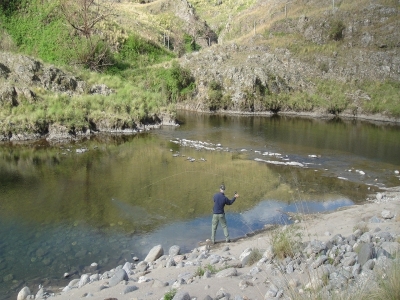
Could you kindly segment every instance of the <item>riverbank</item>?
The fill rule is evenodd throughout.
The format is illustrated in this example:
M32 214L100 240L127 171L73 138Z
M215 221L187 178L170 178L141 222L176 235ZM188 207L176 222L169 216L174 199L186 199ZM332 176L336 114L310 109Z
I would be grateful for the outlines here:
M175 299L263 299L267 299L281 295L288 296L293 293L299 298L315 288L323 293L333 293L338 290L347 293L357 291L353 298L365 292L374 293L379 291L377 274L385 273L388 281L392 275L388 272L399 249L400 235L400 188L392 188L371 196L365 204L346 207L330 213L310 215L291 215L294 225L263 231L253 236L238 239L229 244L222 242L212 245L201 245L188 253L181 254L178 246L173 246L167 251L160 245L154 247L143 261L128 261L125 265L97 275L95 263L91 266L92 270L87 273L73 276L67 287L45 286L40 290L31 290L29 294L47 295L56 300L77 299L84 297L95 299L162 299L165 295L177 292ZM290 249L282 250L277 241L290 240ZM24 299L22 289L18 299Z

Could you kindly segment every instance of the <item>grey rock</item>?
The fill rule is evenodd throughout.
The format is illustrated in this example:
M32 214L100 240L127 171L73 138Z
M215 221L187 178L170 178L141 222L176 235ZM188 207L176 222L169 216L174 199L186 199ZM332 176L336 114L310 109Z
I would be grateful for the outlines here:
M382 218L387 219L391 219L395 216L394 215L391 211L387 210L383 210L381 213Z
M124 290L123 294L126 294L134 291L138 289L138 287L136 286L126 286L126 288Z
M122 268L127 274L128 275L130 275L132 272L132 263L128 262L126 262Z
M78 288L80 288L90 282L90 277L89 279L90 275L88 274L83 274L80 279L79 283L78 284Z
M22 288L19 292L17 296L17 300L23 300L27 299L27 297L31 295L30 289L26 286Z
M394 240L393 236L388 232L384 231L382 231L377 233L376 232L375 237L376 237L380 239L382 241L390 242Z
M110 279L109 282L109 286L112 287L116 285L122 281L124 280L128 280L129 279L127 273L122 269L118 269Z
M348 257L344 258L342 262L343 266L354 266L354 265L356 262L356 258L352 256L353 257Z
M354 265L352 269L352 273L353 277L358 276L356 275L360 274L361 270L361 265L358 263Z
M35 299L40 299L44 298L45 292L43 287L42 286L36 294Z
M387 252L391 254L390 255L394 256L400 252L400 243L396 242L384 242L381 244L381 248Z
M250 255L252 251L252 249L251 248L247 248L240 254L239 259L244 267L244 265L246 265L249 259Z
M229 268L218 272L215 276L217 278L229 277L233 276L237 276L237 272L236 268Z
M309 245L311 249L312 253L317 254L318 254L326 249L326 244L324 242L317 240L312 240ZM332 239L334 239L338 236L336 236Z
M178 291L173 298L173 300L191 300L191 298L188 292L184 291Z
M144 260L144 261L148 262L152 262L159 258L159 257L163 255L164 252L162 246L160 245L156 245L150 250L148 254Z
M372 244L368 243L363 243L365 244L361 244L358 256L358 261L362 267L370 258L371 260L374 256L374 248Z
M211 276L211 272L208 270L206 270L203 275L202 277L203 279L208 278L212 277Z
M375 265L375 261L373 259L369 259L367 262L366 261L362 267L362 270L373 270L373 269Z
M70 281L68 285L68 287L73 288L73 287L77 287L79 282L80 282L80 279L74 279Z
M383 220L376 216L374 216L369 219L369 223L382 223L383 221Z
M180 247L178 245L174 245L170 247L169 252L169 256L171 256L172 257L180 254Z
M94 274L89 277L90 282L99 281L100 279L100 275L98 274Z
M370 243L372 238L371 233L367 232L366 232L360 236L359 240L362 242L366 243Z
M217 291L215 299L223 299L225 298L229 299L229 296L227 292L222 288L221 289Z
M322 255L318 257L312 264L312 268L316 269L317 268L323 264L328 258L326 255Z
M161 288L169 285L168 284L167 282L160 281L162 280L155 279L152 284L152 287L157 288Z

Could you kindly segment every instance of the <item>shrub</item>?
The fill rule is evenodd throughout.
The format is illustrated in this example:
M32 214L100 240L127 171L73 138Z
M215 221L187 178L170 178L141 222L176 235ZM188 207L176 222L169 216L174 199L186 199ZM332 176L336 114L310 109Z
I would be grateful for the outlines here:
M331 40L338 41L343 39L343 31L345 28L345 27L344 23L340 20L335 20L331 22L330 26L329 37Z
M176 289L172 289L165 294L163 299L166 300L172 300L177 292L177 290Z
M221 84L214 80L209 83L208 94L208 106L211 111L217 110L223 106L221 102L223 96Z
M262 257L262 252L257 248L254 249L253 248L249 256L247 263L247 265L251 266L252 265L255 263L257 263Z
M283 259L287 257L293 257L296 252L301 249L301 234L298 227L292 225L286 227L280 228L272 232L271 240L275 255L279 258Z

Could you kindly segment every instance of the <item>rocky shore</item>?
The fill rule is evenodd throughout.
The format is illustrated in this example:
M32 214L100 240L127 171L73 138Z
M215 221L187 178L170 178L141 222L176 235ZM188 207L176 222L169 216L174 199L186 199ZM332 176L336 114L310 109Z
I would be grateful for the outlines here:
M362 299L366 295L383 294L380 283L389 283L397 280L392 270L399 270L398 252L400 248L400 187L386 190L370 197L365 204L347 207L325 214L306 215L296 214L290 216L294 224L266 229L259 233L235 240L230 243L220 242L215 244L201 243L189 253L181 253L178 245L171 247L166 253L161 245L155 245L141 262L136 258L101 274L97 270L96 262L86 269L91 271L71 277L68 286L39 286L35 290L24 287L19 293L16 299L43 299L48 298L59 300L87 298L94 299L235 299L286 299L290 298L299 299L311 294L322 299L344 295L353 299Z

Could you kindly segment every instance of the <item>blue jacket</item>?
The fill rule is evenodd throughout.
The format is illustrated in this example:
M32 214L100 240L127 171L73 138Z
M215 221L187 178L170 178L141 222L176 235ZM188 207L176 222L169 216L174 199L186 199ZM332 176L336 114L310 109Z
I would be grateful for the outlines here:
M234 196L232 200L230 200L226 197L224 193L218 192L220 193L216 193L213 197L214 202L213 213L216 214L224 214L224 206L226 205L230 205L234 203L236 199Z

